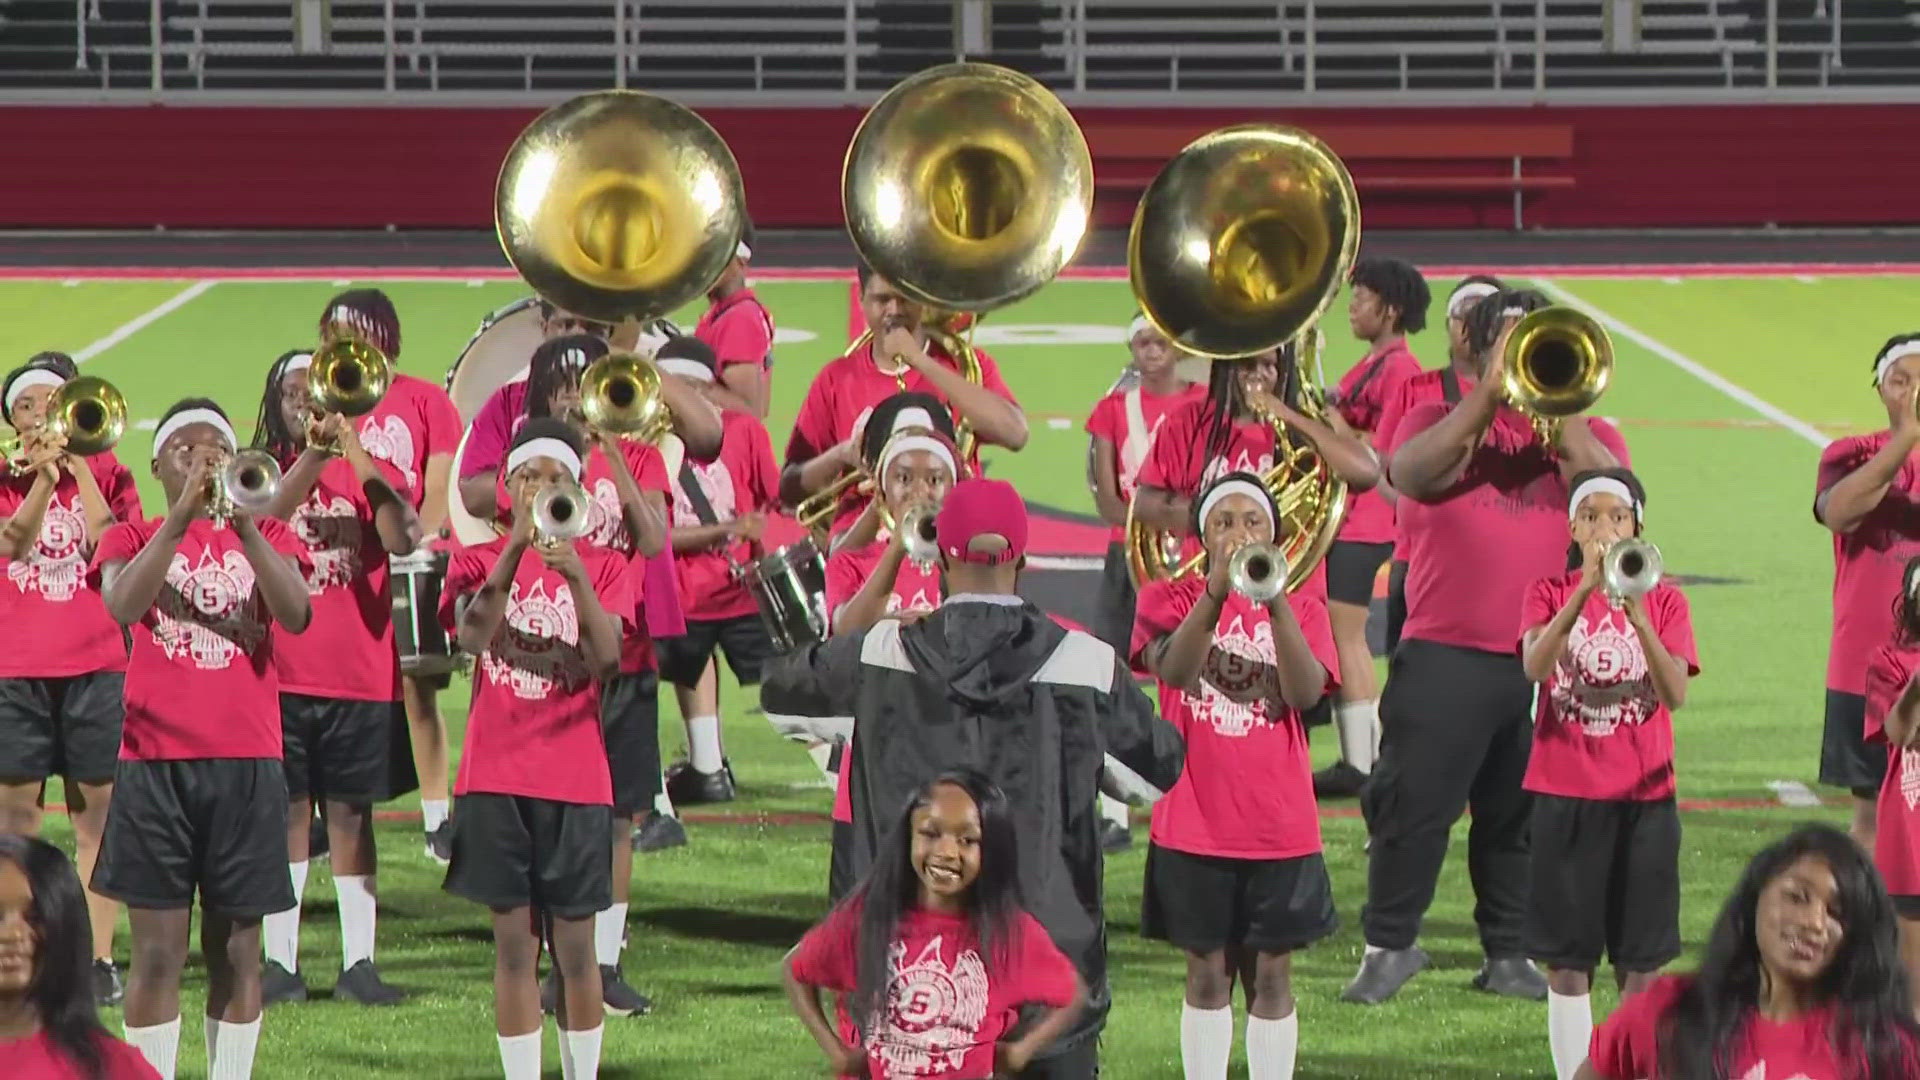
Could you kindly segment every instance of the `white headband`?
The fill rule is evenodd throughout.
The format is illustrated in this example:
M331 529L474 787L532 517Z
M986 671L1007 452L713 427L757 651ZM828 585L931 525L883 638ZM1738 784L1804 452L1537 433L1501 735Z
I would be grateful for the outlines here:
M1504 308L1501 313L1501 318L1521 318L1530 313L1528 309L1517 305L1511 305Z
M1127 330L1127 339L1129 343L1143 331L1155 329L1152 323L1143 315L1136 315L1129 324Z
M743 240L736 243L736 257L745 260L750 260L751 252L750 246Z
M1600 493L1612 494L1627 504L1632 510L1636 521L1641 520L1643 509L1626 484L1620 480L1609 476L1600 476L1587 479L1572 492L1569 503L1569 521L1576 517L1580 505L1590 495Z
M5 401L5 411L10 414L15 404L27 389L37 386L59 387L67 381L57 373L43 368L30 368L17 377L7 390Z
M1874 377L1875 385L1880 384L1889 370L1902 359L1920 356L1920 339L1897 344L1888 349L1876 362ZM9 409L12 401L8 401Z
M700 382L710 383L714 381L714 373L710 367L696 360L681 358L655 359L656 366L663 372Z
M290 357L282 368L282 376L295 372L309 369L314 359L310 353L302 353Z
M905 453L916 450L928 452L946 464L950 475L957 477L958 471L952 452L943 441L928 435L904 435L893 438L887 445L885 458L881 463L883 471L894 460Z
M1447 312L1449 318L1457 318L1479 300L1500 291L1499 287L1485 282L1472 282L1457 287L1448 301Z
M508 475L534 457L548 457L565 465L575 480L579 480L582 469L581 459L572 447L560 439L548 437L531 439L512 450L506 458L505 469Z
M934 429L935 425L930 414L924 408L914 407L909 407L896 414L890 431L897 432L909 428L921 428Z
M1213 487L1204 498L1200 506L1199 519L1203 526L1212 509L1224 498L1234 495L1242 495L1252 499L1272 521L1271 495L1264 489L1250 482L1236 479L1221 483Z
M224 436L230 450L238 446L237 437L228 420L220 414L210 409L196 408L183 410L171 416L156 429L153 445L153 458L157 460L163 447L170 436L187 426L204 423L213 426Z

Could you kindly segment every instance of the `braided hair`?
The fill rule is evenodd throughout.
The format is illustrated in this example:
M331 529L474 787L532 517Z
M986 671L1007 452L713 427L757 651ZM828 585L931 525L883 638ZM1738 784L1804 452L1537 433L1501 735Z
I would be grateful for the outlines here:
M1916 595L1920 590L1920 555L1907 560L1901 576L1901 589L1894 602L1896 640L1901 644L1909 647L1920 645L1920 595Z
M304 432L294 432L287 423L280 407L282 385L288 365L296 358L312 355L307 350L295 349L283 353L269 367L251 446L268 452L284 469L297 457L305 443Z
M588 334L574 334L551 339L541 344L530 358L524 414L530 419L549 417L552 394L563 387L577 384L586 368L612 351L606 340Z
M336 327L344 327L397 363L400 354L401 340L400 321L392 301L382 290L375 288L345 290L329 300L320 317L319 326L323 338Z
M1210 367L1207 398L1208 412L1205 422L1206 439L1203 463L1224 458L1238 414L1246 407L1238 376L1238 366L1252 360L1214 360ZM1297 353L1293 344L1289 343L1277 350L1278 380L1274 395L1291 408L1300 408L1303 384L1296 360Z
M1482 357L1491 350L1505 331L1508 312L1515 309L1526 313L1550 306L1551 302L1544 294L1532 289L1508 289L1485 297L1471 309L1465 320L1467 344L1473 356Z

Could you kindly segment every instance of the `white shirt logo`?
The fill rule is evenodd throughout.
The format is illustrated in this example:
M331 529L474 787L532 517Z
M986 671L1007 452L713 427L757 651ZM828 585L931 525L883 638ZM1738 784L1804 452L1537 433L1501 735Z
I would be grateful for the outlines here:
M1218 735L1237 738L1247 736L1267 714L1266 696L1271 672L1277 661L1270 622L1263 618L1255 619L1250 632L1243 617L1235 613L1224 631L1219 630L1203 664L1199 693L1182 693L1194 720L1210 724Z
M1610 607L1606 615L1596 620L1583 613L1570 634L1567 651L1553 673L1549 690L1556 712L1566 722L1579 724L1589 737L1610 737L1622 723L1640 724L1658 708L1644 652L1636 634L1626 623L1623 609Z
M217 555L213 548L204 548L196 565L190 565L186 554L177 551L170 561L164 586L158 599L154 640L171 661L188 655L201 670L222 670L230 667L236 655L252 653L264 640L266 629L248 604L255 585L255 573L242 552L230 549Z
M706 464L689 460L685 463L693 473L711 508L716 523L732 522L738 515L737 494L733 478L724 462L719 460ZM674 494L673 525L682 528L698 527L705 524L692 507L679 474L671 478Z
M306 578L310 595L319 595L328 588L346 585L358 576L361 568L360 551L362 528L359 516L351 502L338 495L326 498L316 489L293 513L288 524L308 549L311 566Z
M561 585L550 597L544 581L534 583L523 596L518 582L511 585L505 618L491 645L481 657L481 666L491 683L507 687L517 699L531 701L545 700L556 686L564 693L575 693L589 681L587 668L580 651L577 613L571 591Z
M400 472L407 488L419 486L415 470L416 450L411 431L399 417L390 415L377 419L371 414L363 420L359 433L360 441L369 455L392 465Z
M8 577L21 592L38 591L44 600L52 602L70 602L80 590L84 579L85 565L83 550L85 531L82 507L77 492L65 506L56 497L49 502L39 536L25 558L9 561L7 568Z
M1767 1064L1763 1061L1753 1066L1748 1072L1743 1075L1742 1080L1768 1080ZM1797 1073L1793 1076L1784 1078L1782 1080L1812 1080L1812 1078L1803 1073Z
M1899 784L1900 792L1910 812L1920 805L1920 750L1902 748L1897 751L1900 755L1900 764Z
M951 968L941 959L942 936L935 936L908 965L905 943L894 943L889 952L890 979L885 993L884 1022L868 1024L867 1050L885 1062L888 1076L934 1076L959 1068L975 1042L987 1011L988 979L980 954L970 948L960 952Z
M617 488L610 478L601 478L593 483L589 493L588 524L585 538L594 545L629 554L633 549Z
M1262 476L1272 469L1274 464L1274 452L1266 451L1256 455L1241 447L1228 456L1215 458L1208 462L1202 472L1200 484L1201 489L1230 472L1247 472Z

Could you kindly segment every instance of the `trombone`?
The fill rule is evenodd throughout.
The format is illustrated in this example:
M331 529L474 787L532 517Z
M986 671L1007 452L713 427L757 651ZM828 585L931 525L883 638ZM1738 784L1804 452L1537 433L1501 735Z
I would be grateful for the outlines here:
M308 372L308 390L312 410L322 415L334 413L356 418L370 412L377 406L391 386L394 366L382 351L357 336L342 334L326 341L314 352Z
M613 352L594 362L582 373L580 388L580 408L582 416L590 427L622 437L656 444L671 431L672 414L661 394L661 373L653 361L633 352Z
M82 457L108 452L118 443L126 428L128 409L124 395L107 380L93 376L80 376L57 387L49 397L44 421L38 430L55 439L64 440L65 452ZM26 432L0 443L0 452L15 475L26 473L29 463Z
M1509 401L1528 418L1541 442L1550 447L1557 443L1561 421L1589 409L1606 392L1614 367L1614 353L1607 332L1594 318L1568 306L1550 306L1525 314L1509 331L1502 353L1502 384Z
M802 527L811 532L822 532L830 528L843 498L850 492L870 493L876 486L871 473L863 466L847 470L834 479L827 487L803 500L796 508L795 519Z

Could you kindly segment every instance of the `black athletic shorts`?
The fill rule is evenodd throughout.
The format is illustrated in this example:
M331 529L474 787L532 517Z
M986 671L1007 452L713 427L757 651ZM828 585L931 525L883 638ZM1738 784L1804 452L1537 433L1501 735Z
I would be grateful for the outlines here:
M617 675L601 684L601 724L612 781L614 815L625 817L650 807L660 790L662 762L659 747L658 702L659 679L652 671Z
M1099 593L1094 613L1094 624L1091 629L1095 636L1111 646L1124 658L1129 653L1136 612L1137 592L1128 567L1125 544L1111 541L1105 556Z
M1166 941L1189 953L1209 953L1232 945L1269 953L1288 952L1306 947L1334 932L1339 923L1324 858L1318 853L1289 859L1251 860L1195 855L1149 844L1143 902L1142 935L1149 939Z
M1331 546L1326 557L1326 587L1328 599L1366 608L1372 604L1379 569L1391 556L1393 544L1389 542L1373 543L1337 540Z
M1399 643L1407 614L1406 597L1406 581L1409 564L1403 560L1393 560L1390 565L1384 628L1385 655L1391 658Z
M716 651L723 654L737 681L744 686L756 686L760 683L763 666L777 654L758 613L717 620L687 620L685 635L655 640L655 646L660 678L678 686L690 688L696 685Z
M1876 800L1887 769L1887 749L1884 743L1868 743L1864 738L1865 700L1863 695L1841 692L1829 688L1826 693L1819 781L1824 784L1847 788L1857 798Z
M57 774L73 781L89 783L109 782L115 776L122 733L124 672L95 672L66 678L0 678L0 780L42 780Z
M562 918L585 918L611 905L612 812L609 806L573 804L525 796L473 793L456 797L452 813L452 852L443 887L446 891L499 912L530 905Z
M831 830L828 893L829 904L838 904L850 891L856 880L853 868L854 856L853 827L850 822L832 821Z
M254 918L292 908L295 902L288 870L287 827L288 795L279 759L197 759L120 762L98 860L91 881L94 891L138 908L175 909L192 906L197 889L202 910L237 918Z
M1891 899L1897 915L1903 919L1912 920L1920 920L1920 896L1906 895L1892 895Z
M1681 951L1679 869L1681 826L1673 799L1648 802L1604 801L1534 794L1531 815L1530 889L1525 928L1526 955L1549 967L1593 972L1605 956L1619 972L1654 972L1679 956Z
M418 788L404 708L400 702L374 702L282 693L280 697L286 782L291 797L332 799L351 804L369 804L388 800Z

